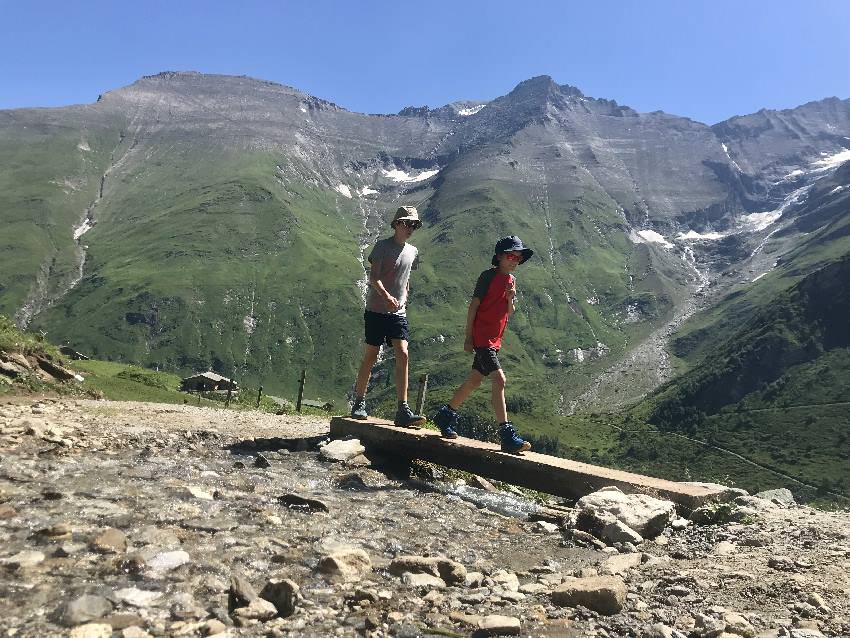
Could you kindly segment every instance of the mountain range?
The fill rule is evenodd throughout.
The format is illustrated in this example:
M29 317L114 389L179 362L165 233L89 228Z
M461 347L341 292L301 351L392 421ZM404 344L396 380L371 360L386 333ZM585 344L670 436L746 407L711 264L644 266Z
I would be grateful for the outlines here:
M515 233L537 253L518 273L518 307L503 341L509 400L542 414L604 411L630 405L662 386L642 411L665 427L675 422L697 423L772 383L796 366L813 364L847 346L815 318L832 312L827 301L842 293L850 238L850 100L829 98L782 111L764 110L711 125L661 112L643 113L542 76L521 82L510 93L488 102L460 101L437 108L409 107L394 115L363 115L280 84L244 77L166 71L102 95L94 103L60 108L0 110L0 313L90 355L181 372L210 369L283 394L294 392L301 369L308 369L308 394L342 400L350 388L359 358L366 257L373 241L390 233L388 222L397 205L416 205L426 223L414 236L423 264L411 279L411 377L427 372L435 401L461 379L469 362L462 350L465 307L478 273L487 268L496 239ZM807 310L777 338L813 343L804 356L773 349L775 341L760 339L787 304ZM392 358L388 352L373 377L374 397L390 396ZM754 371L751 353L777 355ZM821 402L838 401L842 375Z

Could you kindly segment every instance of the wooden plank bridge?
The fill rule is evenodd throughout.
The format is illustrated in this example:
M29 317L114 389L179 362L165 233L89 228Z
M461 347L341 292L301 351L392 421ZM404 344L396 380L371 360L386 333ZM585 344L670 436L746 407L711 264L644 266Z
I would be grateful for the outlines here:
M426 429L416 430L396 427L389 421L371 417L367 420L357 420L347 417L332 417L329 434L335 438L353 437L359 439L365 447L385 451L401 457L418 459L558 496L575 499L607 486L615 486L627 493L644 493L670 500L690 511L705 503L720 502L731 498L729 491L716 487L680 483L541 454L532 451L517 455L502 452L497 444L461 437L454 439L444 439L435 431Z

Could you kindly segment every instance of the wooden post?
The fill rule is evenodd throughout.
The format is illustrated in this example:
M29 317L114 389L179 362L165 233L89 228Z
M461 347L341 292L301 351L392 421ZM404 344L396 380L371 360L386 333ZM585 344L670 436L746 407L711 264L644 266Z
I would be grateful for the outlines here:
M306 369L302 369L301 375L300 377L299 388L296 406L296 411L300 413L301 411L304 389L305 382L306 376Z
M263 390L263 386L261 384L258 391L258 392L256 404L256 407L259 408L262 394Z
M416 402L416 414L422 415L423 411L424 405L427 390L428 374L424 374L419 377L419 384Z

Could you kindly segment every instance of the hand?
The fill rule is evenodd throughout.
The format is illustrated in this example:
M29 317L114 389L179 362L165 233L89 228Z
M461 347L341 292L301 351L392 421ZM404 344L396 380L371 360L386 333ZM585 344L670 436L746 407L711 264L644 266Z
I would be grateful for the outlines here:
M505 294L508 301L513 301L516 296L516 290L514 281L510 280L507 285Z
M386 303L388 308L390 312L395 312L400 308L400 304L397 298L389 294L385 298Z
M474 351L473 340L471 335L465 338L464 347L464 351L468 353L472 353Z

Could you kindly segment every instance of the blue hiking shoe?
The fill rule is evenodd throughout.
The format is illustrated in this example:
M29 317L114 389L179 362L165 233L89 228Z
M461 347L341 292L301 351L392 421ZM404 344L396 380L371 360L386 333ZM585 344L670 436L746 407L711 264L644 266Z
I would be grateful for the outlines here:
M451 409L448 405L443 405L433 419L434 423L439 427L442 437L450 439L457 438L457 433L454 428L456 429L459 417L458 413Z
M499 428L499 434L501 442L501 451L517 454L531 449L531 444L523 439L518 435L515 426L509 421L505 421Z

